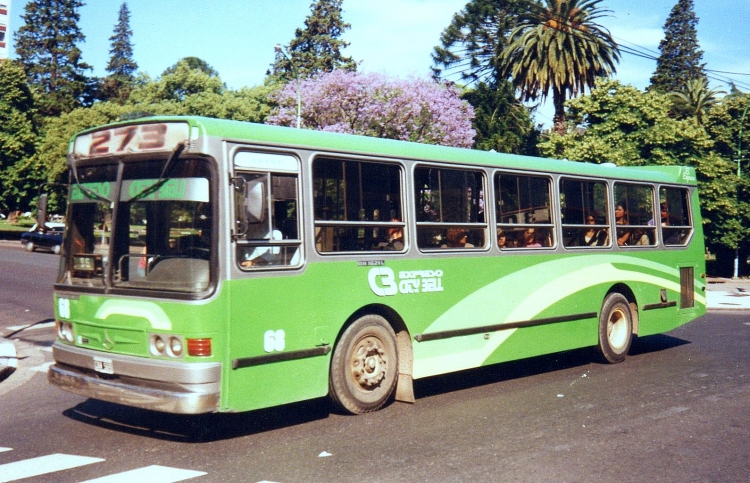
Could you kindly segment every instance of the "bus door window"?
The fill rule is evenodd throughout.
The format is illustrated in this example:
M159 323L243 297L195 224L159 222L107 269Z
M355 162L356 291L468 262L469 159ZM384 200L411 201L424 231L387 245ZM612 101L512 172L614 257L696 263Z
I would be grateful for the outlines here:
M563 232L563 243L565 247L601 247L610 246L609 227L609 207L607 186L605 182L573 179L562 179L560 185L560 195L561 217Z
M496 233L505 235L505 241L498 236L498 248L542 248L555 246L554 226L551 214L551 182L549 178L540 176L523 175L512 173L497 173L495 177L496 211Z
M662 187L659 192L660 206L659 224L662 238L664 244L670 246L676 245L681 246L686 245L689 240L692 233L692 226L690 214L689 193L687 189L670 187Z
M358 161L346 159L318 158L313 161L313 195L315 226L315 246L319 253L378 251L402 251L406 249L407 239L402 209L402 169L400 165L373 161Z
M656 232L654 224L653 189L650 185L623 183L616 183L614 187L616 236L618 245L623 246L652 246L656 244Z
M235 156L235 166L239 171L235 180L236 207L236 230L235 234L237 262L241 269L273 268L299 266L302 258L299 221L298 180L298 163L296 158L288 155L248 152L242 151ZM243 170L254 170L249 172Z

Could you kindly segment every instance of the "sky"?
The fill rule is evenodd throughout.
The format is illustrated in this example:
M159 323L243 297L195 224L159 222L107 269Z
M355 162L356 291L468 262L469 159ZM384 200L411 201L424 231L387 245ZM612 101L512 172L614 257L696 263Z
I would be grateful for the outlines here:
M310 12L311 0L126 0L131 15L130 26L133 32L134 56L140 70L154 79L183 57L194 56L203 59L217 71L229 88L237 89L261 84L274 57L274 45L287 45ZM343 0L343 19L352 25L341 37L351 45L343 52L360 63L359 70L383 72L396 77L430 76L432 50L439 42L441 32L449 25L454 14L466 6L467 0ZM698 24L698 41L704 53L703 59L709 72L711 87L728 91L727 79L732 79L742 91L750 91L750 48L747 43L746 19L750 17L750 0L694 0ZM611 10L610 15L599 20L620 44L656 58L666 19L677 0L603 0L599 6ZM79 25L86 39L81 45L83 61L93 66L92 75L105 76L111 48L110 41L123 0L84 0ZM647 87L656 65L656 61L623 52L615 77L624 84L631 84L640 89ZM14 33L23 23L21 16L28 0L12 0L10 30ZM537 112L536 121L547 126L551 124L552 110L549 102ZM16 58L11 45L10 58Z

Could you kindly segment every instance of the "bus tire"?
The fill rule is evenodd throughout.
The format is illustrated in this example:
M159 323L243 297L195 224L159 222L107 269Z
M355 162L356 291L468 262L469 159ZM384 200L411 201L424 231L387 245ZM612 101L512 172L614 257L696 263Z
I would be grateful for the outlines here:
M375 411L384 406L393 395L398 377L398 355L394 330L384 318L376 315L365 315L354 322L345 330L334 350L331 363L329 383L329 396L338 409L351 414L360 414Z
M604 360L610 363L618 363L624 360L630 348L632 341L633 318L628 300L620 293L610 293L604 300L599 320L598 337L599 342L598 347L600 353Z

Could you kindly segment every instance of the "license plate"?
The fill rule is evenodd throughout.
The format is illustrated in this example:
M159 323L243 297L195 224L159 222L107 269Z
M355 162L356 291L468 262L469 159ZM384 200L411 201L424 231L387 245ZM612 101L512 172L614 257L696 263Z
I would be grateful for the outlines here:
M109 374L113 374L113 364L111 359L100 357L95 356L93 359L94 365L94 370L98 372Z

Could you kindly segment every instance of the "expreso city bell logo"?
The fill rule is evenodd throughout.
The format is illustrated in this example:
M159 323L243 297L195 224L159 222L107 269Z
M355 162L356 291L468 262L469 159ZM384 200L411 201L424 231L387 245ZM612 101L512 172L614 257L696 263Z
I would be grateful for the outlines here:
M434 292L443 292L442 280L443 270L429 270L399 271L397 276L391 268L381 266L372 268L368 271L368 281L371 289L377 296L392 296L398 293L405 294L412 294Z

